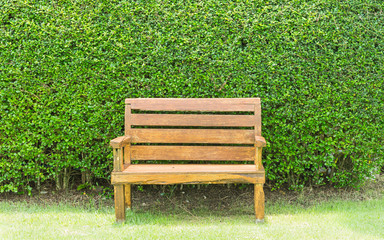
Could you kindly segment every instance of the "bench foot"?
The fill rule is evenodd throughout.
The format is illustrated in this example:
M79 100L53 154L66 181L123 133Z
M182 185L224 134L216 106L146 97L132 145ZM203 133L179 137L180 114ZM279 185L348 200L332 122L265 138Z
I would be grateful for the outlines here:
M263 184L255 184L254 187L254 204L256 221L257 223L260 222L264 222L264 197Z
M125 207L127 210L131 210L132 208L132 201L131 188L131 184L125 184L124 187L124 195L125 195L124 197Z
M124 222L125 220L125 215L124 196L124 186L122 185L115 185L114 188L114 192L115 208L116 222L119 223Z

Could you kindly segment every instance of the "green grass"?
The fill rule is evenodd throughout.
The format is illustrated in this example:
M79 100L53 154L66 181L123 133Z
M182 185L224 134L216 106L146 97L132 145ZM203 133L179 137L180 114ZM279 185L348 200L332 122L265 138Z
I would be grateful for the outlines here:
M305 208L301 206L284 203L266 204L266 223L255 225L253 216L240 210L238 214L223 214L211 212L195 212L194 216L184 212L135 211L127 213L127 221L122 224L114 224L114 208L103 206L97 209L92 207L75 207L68 204L48 205L6 201L0 202L0 239L384 239L384 198L364 201L352 201L348 200L324 202Z

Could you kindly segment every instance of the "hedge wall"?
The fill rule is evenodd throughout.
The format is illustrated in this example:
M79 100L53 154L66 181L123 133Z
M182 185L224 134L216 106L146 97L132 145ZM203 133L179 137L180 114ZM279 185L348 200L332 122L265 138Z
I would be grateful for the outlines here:
M28 192L46 182L55 180L57 188L66 188L81 175L83 182L108 180L112 165L112 152L108 145L109 140L123 133L123 99L129 97L261 97L263 112L263 134L269 143L263 154L268 179L267 184L274 189L285 186L298 190L305 185L357 186L383 167L384 105L384 21L384 2L359 0L341 1L320 0L312 1L237 1L217 0L195 1L178 0L170 1L121 1L63 0L57 1L0 1L0 145L0 192Z

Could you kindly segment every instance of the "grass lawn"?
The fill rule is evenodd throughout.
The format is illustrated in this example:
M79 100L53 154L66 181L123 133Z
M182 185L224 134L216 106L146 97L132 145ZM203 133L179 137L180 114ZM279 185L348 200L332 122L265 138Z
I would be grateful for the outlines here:
M229 214L201 209L191 212L177 210L171 211L136 210L127 212L127 221L122 224L114 224L114 210L112 206L75 206L66 203L60 204L49 204L29 203L21 201L0 201L0 239L384 239L384 198L360 201L352 200L334 200L323 202L306 207L293 203L281 202L267 203L265 224L254 224L254 217L251 212L251 203L246 207L238 206Z

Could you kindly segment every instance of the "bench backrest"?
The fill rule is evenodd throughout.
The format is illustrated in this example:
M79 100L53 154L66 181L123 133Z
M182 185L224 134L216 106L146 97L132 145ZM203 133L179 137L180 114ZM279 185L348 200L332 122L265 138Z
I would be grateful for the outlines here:
M261 136L261 107L259 98L243 98L239 99L219 98L212 99L204 98L196 99L162 98L142 98L138 99L125 99L125 135L131 136L131 144L124 152L124 162L129 163L133 160L172 160L203 161L253 161L261 167L261 149L258 154L258 146L254 136Z

